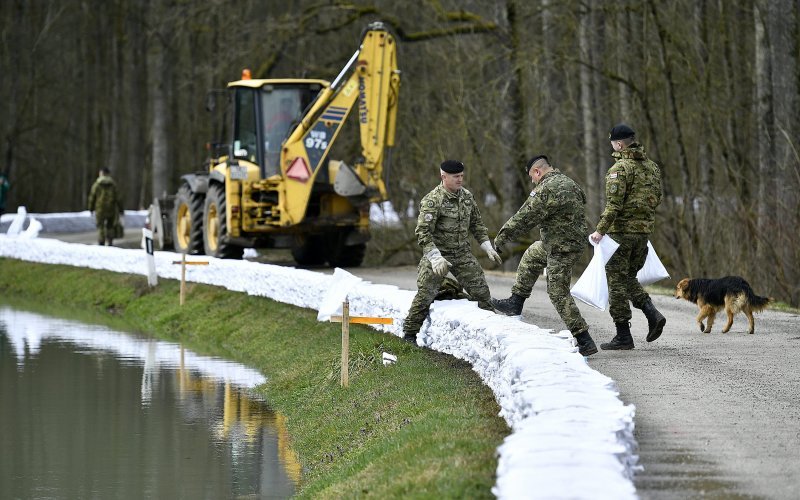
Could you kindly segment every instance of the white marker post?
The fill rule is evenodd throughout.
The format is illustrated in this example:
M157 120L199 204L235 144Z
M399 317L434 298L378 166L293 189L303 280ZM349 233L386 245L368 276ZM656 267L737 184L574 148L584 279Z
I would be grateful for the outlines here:
M349 302L346 298L342 306L342 316L330 316L330 322L342 322L342 344L341 367L341 372L340 383L342 387L349 387L349 327L350 323L367 324L393 324L393 318L365 317L351 317L349 314Z
M151 288L157 286L158 282L155 264L154 255L153 234L151 230L147 228L142 228L143 235L145 242L145 249L147 254L148 278L148 284Z
M184 305L185 301L186 287L186 282L185 278L186 274L186 265L207 265L210 263L207 261L186 261L186 254L184 253L181 261L173 261L173 264L181 264L181 273L180 296L180 306Z

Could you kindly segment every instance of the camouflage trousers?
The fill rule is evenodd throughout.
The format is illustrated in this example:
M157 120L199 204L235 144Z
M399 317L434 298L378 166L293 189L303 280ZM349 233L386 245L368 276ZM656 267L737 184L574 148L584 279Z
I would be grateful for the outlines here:
M632 316L629 301L637 308L641 309L646 302L650 300L649 296L638 281L636 275L643 266L647 256L648 250L647 243L649 234L645 233L609 233L610 237L620 245L606 265L606 270L609 292L609 308L611 317L615 323L628 323Z
M104 242L113 240L115 233L115 227L117 220L117 213L114 211L108 213L99 211L95 211L96 226L98 231L98 242L104 243Z
M480 308L492 310L490 293L483 270L469 248L469 246L456 252L442 251L442 256L451 263L450 271L456 278L461 286L465 289L471 300L477 300ZM418 264L417 292L412 302L408 315L404 321L403 330L405 334L414 335L418 333L428 314L430 306L437 296L440 287L445 279L434 274L429 260L424 255Z
M570 292L573 267L581 255L581 251L569 253L556 253L548 254L541 241L536 241L524 253L517 271L517 276L512 289L512 293L528 298L531 294L535 283L544 268L547 267L547 291L551 302L564 323L573 335L577 335L588 330L588 325L582 316Z
M515 282L511 289L512 293L519 295L527 299L532 293L533 286L544 269L547 265L547 253L541 241L536 241L524 252L517 270L517 274Z

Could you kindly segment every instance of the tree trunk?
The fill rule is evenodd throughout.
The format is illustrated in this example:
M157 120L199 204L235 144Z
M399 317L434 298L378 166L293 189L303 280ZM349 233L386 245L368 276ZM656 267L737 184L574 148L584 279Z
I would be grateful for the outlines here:
M773 0L768 3L767 24L772 74L771 89L773 116L773 150L774 168L772 172L775 219L768 243L777 253L778 260L781 264L776 277L783 295L798 296L798 246L800 239L797 235L800 210L798 206L798 185L797 178L800 173L800 163L798 159L798 108L798 86L797 63L798 45L797 26L798 8L794 0Z
M596 104L593 99L592 70L594 40L592 36L592 18L593 0L588 0L579 15L578 37L580 58L583 63L579 65L581 116L583 135L583 154L587 199L587 217L591 225L596 224L600 214L600 199L598 185L598 168L597 141L598 133L595 120Z
M154 198L160 197L169 192L169 175L168 162L169 154L166 121L168 110L165 88L162 81L154 76L150 76L152 81L150 87L150 94L152 106L151 116L152 168L152 194ZM150 53L151 75L161 74L165 70L163 49Z
M523 199L520 181L525 178L518 172L525 164L528 152L525 137L525 102L521 92L521 67L523 63L520 59L521 48L518 16L519 12L517 2L513 0L508 0L506 6L506 17L508 36L508 57L504 73L509 75L506 109L501 122L501 131L503 143L507 144L510 153L506 166L503 170L502 181L506 195L502 199L502 212L505 220L511 217L519 208ZM515 270L519 262L519 257L507 258L503 266L507 270Z
M630 79L629 73L626 69L626 63L630 49L630 45L633 40L630 33L630 11L627 9L615 10L615 20L617 36L616 51L617 72L622 79ZM631 93L630 88L626 82L620 82L617 84L619 95L618 99L620 111L620 120L627 123L634 123L631 107Z
M666 88L666 94L668 109L668 114L675 131L675 143L677 147L677 163L680 169L680 176L682 191L680 204L677 208L677 221L679 225L677 236L681 261L686 267L689 274L695 274L695 268L694 250L698 248L697 229L695 219L695 200L694 183L689 166L675 90L675 79L667 47L667 36L666 29L661 20L655 3L651 0L649 6L655 26L658 44L657 48L663 71L663 77Z
M147 67L145 55L147 44L146 38L143 32L143 24L145 9L138 6L132 6L131 14L127 18L127 29L129 34L128 53L126 59L129 63L129 85L128 89L129 117L126 140L128 144L125 165L129 172L125 188L126 198L133 207L144 208L148 206L152 200L151 196L144 197L144 180L148 155L146 151L145 127L147 126L147 97L146 93L148 79Z
M148 68L149 94L151 105L151 132L152 156L151 161L152 183L152 198L160 197L170 192L169 179L170 175L169 162L169 137L167 127L167 119L169 111L168 92L166 85L166 76L169 69L166 64L167 48L165 41L166 31L163 27L163 7L160 2L156 2L150 6L149 18L151 22L150 49L148 55Z
M758 200L756 221L757 235L757 259L762 262L766 255L768 245L765 240L768 233L772 215L771 198L770 194L772 181L771 169L774 165L773 144L773 112L772 105L771 60L765 22L769 0L757 0L754 5L755 41L755 93L756 97L755 106L755 136L757 140L758 176Z

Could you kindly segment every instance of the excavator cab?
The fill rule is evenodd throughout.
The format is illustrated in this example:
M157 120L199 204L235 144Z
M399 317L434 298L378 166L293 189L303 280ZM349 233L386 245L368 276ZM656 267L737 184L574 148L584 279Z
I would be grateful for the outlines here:
M323 87L322 82L295 81L263 83L255 87L251 84L259 81L244 80L230 84L234 95L234 122L231 152L234 159L253 164L258 166L262 178L268 178L281 174L280 163L280 156L283 143L291 131L300 121L307 107L312 103Z

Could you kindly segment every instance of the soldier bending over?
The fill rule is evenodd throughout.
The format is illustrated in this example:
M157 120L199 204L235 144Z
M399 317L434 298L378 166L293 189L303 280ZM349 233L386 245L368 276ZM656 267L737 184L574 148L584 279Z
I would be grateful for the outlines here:
M526 251L522 257L510 298L502 300L491 299L497 311L509 315L521 315L523 303L531 294L533 286L543 269L547 267L547 291L551 302L578 343L580 354L587 356L597 352L597 347L588 332L588 326L576 305L570 293L572 269L587 245L588 228L585 217L585 195L581 188L570 178L551 166L547 155L533 157L528 163L528 175L536 186L517 213L502 226L494 241L496 248L501 249L506 242L524 234L536 227L540 228L541 240L533 243Z

